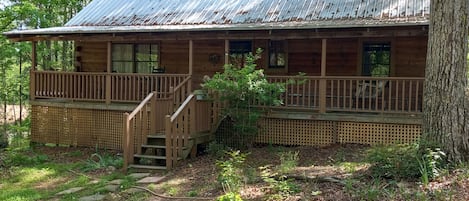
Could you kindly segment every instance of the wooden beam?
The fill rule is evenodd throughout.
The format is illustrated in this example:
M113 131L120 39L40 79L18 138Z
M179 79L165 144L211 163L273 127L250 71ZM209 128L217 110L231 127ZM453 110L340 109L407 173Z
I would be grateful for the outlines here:
M30 100L35 100L36 81L35 72L37 68L37 54L36 50L37 42L33 41L31 45L32 45L31 60L30 80L30 91L29 89Z
M106 79L105 96L105 100L106 104L110 104L111 102L111 82L112 64L112 54L111 56L112 50L112 43L108 41L107 44L107 70Z
M189 75L192 75L193 73L193 40L189 40Z
M224 58L224 63L226 66L229 62L229 40L225 39L225 43Z
M31 63L32 61L31 66L32 64L31 68L33 71L37 69L37 49L36 51L37 47L36 49L37 45L37 43L38 42L34 41L32 43L32 50Z
M326 58L327 52L327 39L322 39L322 43L321 62L321 79L319 83L319 112L321 113L325 113L326 111L326 92L327 88L326 75L326 64L327 56Z

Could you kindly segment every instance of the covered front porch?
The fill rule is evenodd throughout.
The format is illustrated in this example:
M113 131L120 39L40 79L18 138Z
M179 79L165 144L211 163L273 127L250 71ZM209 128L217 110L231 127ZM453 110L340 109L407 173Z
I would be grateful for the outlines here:
M267 76L269 81L287 83L285 92L281 97L283 104L273 108L299 110L321 113L337 112L354 113L372 112L396 114L418 114L422 112L423 88L424 78L414 77L373 77L351 76ZM183 83L187 83L178 96L192 92L194 88L191 84L191 75L187 74L130 74L108 73L69 72L35 71L31 71L31 100L38 101L87 101L99 103L140 103L150 92L155 92L158 98L167 99L175 91L179 91L178 86Z

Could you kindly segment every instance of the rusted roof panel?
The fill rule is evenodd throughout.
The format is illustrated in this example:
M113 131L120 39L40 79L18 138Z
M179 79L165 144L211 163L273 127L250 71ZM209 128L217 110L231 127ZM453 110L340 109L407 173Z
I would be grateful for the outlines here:
M430 0L94 0L64 26L144 26L167 25L222 25L268 23L303 22L314 23L318 21L327 21L334 24L343 24L370 22L380 23L419 22L428 20Z
M12 36L18 35L88 33L146 32L191 31L218 30L255 30L288 29L335 28L370 27L420 25L428 25L430 10L430 0L94 0L67 23L62 27L58 27L30 30L14 30L3 34Z

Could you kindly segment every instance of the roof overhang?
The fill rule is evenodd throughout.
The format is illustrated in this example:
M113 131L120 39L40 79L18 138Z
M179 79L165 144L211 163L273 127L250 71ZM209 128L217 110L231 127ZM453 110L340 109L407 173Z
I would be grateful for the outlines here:
M127 26L70 26L46 28L26 30L15 30L2 33L7 37L7 38L20 41L25 40L30 40L31 37L37 36L41 36L45 38L50 37L55 37L73 34L101 34L124 33L136 33L183 32L224 31L277 30L324 29L347 28L364 28L387 27L423 26L429 24L427 19L407 21L381 21L364 19L360 20L343 20L308 22L263 23L249 24L212 24L190 25L179 25Z

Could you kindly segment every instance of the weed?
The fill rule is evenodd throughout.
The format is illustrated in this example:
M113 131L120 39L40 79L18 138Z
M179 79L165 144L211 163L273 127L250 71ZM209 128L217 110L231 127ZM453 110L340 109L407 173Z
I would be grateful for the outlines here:
M215 141L214 141L210 143L209 143L207 147L206 152L211 156L218 159L223 158L221 157L225 156L225 152L231 149L223 144L219 143Z
M299 152L293 152L289 151L287 152L283 152L279 154L281 164L278 166L278 171L283 174L290 172L290 171L296 167L297 167L299 158Z
M269 184L269 189L272 190L272 194L269 200L273 200L284 199L290 195L296 193L300 191L299 187L295 184L289 179L285 176L273 171L271 166L270 165L266 166L260 167L261 173L261 177L263 181Z
M122 167L123 163L123 159L120 157L116 157L109 154L104 153L106 154L100 155L99 153L95 153L90 156L90 158L86 161L86 165L83 167L83 171L87 172L88 171L92 171L98 169L106 168L110 166L112 166L116 168L118 168Z
M235 192L236 194L239 190L243 183L243 171L242 167L247 155L242 153L238 151L225 152L229 156L228 160L222 161L217 161L216 164L220 171L218 177L219 182L222 186L225 193Z
M240 193L230 192L228 193L227 193L218 197L216 200L217 201L242 201L242 199L240 195L238 194Z
M188 192L187 195L187 196L192 197L197 197L198 195L198 191L194 190L192 190Z
M370 170L373 176L373 177L380 178L408 179L412 179L420 177L418 160L417 156L418 146L416 145L390 145L388 146L382 146L374 147L368 154L367 159L371 164Z

